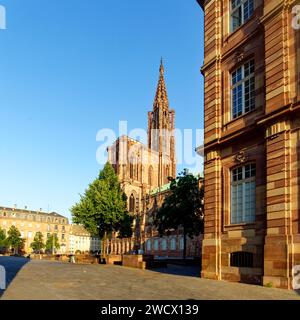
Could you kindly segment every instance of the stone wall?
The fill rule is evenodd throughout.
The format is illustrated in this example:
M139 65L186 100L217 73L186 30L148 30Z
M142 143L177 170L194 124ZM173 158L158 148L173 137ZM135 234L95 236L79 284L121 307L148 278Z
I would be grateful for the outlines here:
M230 32L230 0L218 1L204 1L205 21L205 59L202 71L205 78L205 229L202 254L202 276L208 278L257 283L283 288L292 288L292 267L300 263L299 254L300 227L299 220L299 182L300 178L299 161L300 74L299 70L300 52L300 32L292 29L292 8L297 1L256 0L252 17L234 32ZM255 220L251 223L235 224L231 222L231 171L238 166L254 162L256 166L256 194ZM255 109L236 118L232 119L231 72L250 59L255 59ZM236 252L244 252L253 254L253 266L249 268L231 266L231 255Z

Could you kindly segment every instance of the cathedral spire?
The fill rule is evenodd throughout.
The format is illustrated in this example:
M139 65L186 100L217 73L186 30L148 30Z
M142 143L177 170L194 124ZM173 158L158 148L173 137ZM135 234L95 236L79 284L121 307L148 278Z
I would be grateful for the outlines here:
M167 91L164 78L164 69L163 60L161 57L161 62L159 72L160 72L158 84L156 92L156 94L153 107L154 110L158 108L168 110L169 108L169 104L168 100Z
M163 77L164 73L163 59L164 58L161 58L160 71L160 75L162 75Z

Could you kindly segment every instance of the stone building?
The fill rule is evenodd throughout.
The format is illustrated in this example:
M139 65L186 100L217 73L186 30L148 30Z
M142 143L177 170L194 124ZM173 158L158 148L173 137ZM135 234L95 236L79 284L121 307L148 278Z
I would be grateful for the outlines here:
M101 248L101 242L99 238L97 237L92 236L82 225L78 225L72 224L71 226L70 224L69 239L69 253L74 254L79 253L79 254L100 252Z
M54 212L50 213L46 213L41 211L33 211L25 209L10 208L0 207L0 227L7 233L11 226L13 225L20 231L22 239L25 239L25 245L24 249L26 253L32 252L30 245L33 241L36 233L40 231L43 235L44 243L50 235L55 234L57 235L60 246L58 253L68 253L69 249L69 223L67 218Z
M144 241L144 252L158 257L171 259L178 258L182 258L184 246L183 229L179 228L175 230L168 236L160 237L153 223L154 218L157 211L162 205L166 196L168 195L170 188L170 183L160 188L153 189L150 193L149 199L147 202L147 213L145 217L143 237ZM199 236L192 238L187 237L186 252L186 258L201 258L202 238L204 237L200 234ZM199 177L199 187L200 189L203 180Z
M162 204L165 195L169 185L168 177L176 178L175 139L174 135L175 123L175 111L170 109L164 75L164 67L161 62L159 73L159 79L158 83L152 111L148 113L148 143L146 145L127 136L121 136L112 146L108 148L108 157L109 161L113 166L119 178L122 188L126 194L128 199L128 209L131 214L136 215L134 226L133 239L120 239L114 238L111 243L110 247L112 253L121 253L139 250L151 254L158 256L182 256L182 235L177 231L169 238L160 239L151 224L151 218L154 209L158 203Z
M294 30L292 22L293 17L292 8L300 1L286 0L198 0L205 14L205 59L202 71L205 79L205 234L203 243L202 276L208 278L247 282L292 289L293 275L293 267L300 264L299 182L300 178L299 162L300 152L300 30Z

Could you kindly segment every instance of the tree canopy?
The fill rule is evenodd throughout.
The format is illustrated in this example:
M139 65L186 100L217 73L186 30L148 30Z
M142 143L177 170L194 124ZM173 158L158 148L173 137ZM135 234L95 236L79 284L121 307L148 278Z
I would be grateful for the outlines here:
M19 249L21 249L22 248L24 244L24 240L21 238L21 234L19 230L18 230L13 224L8 231L8 236L6 240L7 245L11 247L14 251L14 253L17 253Z
M0 227L0 247L5 247L6 245L6 235L4 230Z
M183 231L184 241L184 249L183 256L186 257L186 239L188 235L191 238L198 235L203 232L204 220L204 188L199 186L199 179L185 170L175 179L171 179L170 190L169 194L166 197L162 206L157 213L154 222L160 235L168 235L173 230L175 230L181 227Z
M36 252L40 252L44 247L45 249L45 244L43 240L43 234L40 232L36 232L33 242L30 245L30 247Z
M115 231L119 231L124 236L131 236L133 218L127 213L126 195L122 190L117 176L111 164L107 163L100 172L98 177L92 182L81 197L79 202L72 207L71 210L74 223L81 224L93 235L103 238L105 234Z
M60 248L59 240L58 239L57 234L51 234L47 239L46 244L45 246L47 251L51 251L51 252L56 250Z

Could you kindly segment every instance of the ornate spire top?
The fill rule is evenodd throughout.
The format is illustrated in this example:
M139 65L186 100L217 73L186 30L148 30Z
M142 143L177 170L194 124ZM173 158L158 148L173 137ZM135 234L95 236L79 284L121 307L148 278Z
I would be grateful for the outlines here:
M161 58L160 71L160 75L164 75L164 69L163 62L163 58Z
M154 109L160 108L164 109L168 109L169 108L169 104L168 99L166 87L164 77L164 69L163 60L161 57L161 62L159 71L160 73L157 89L155 98L154 103Z

